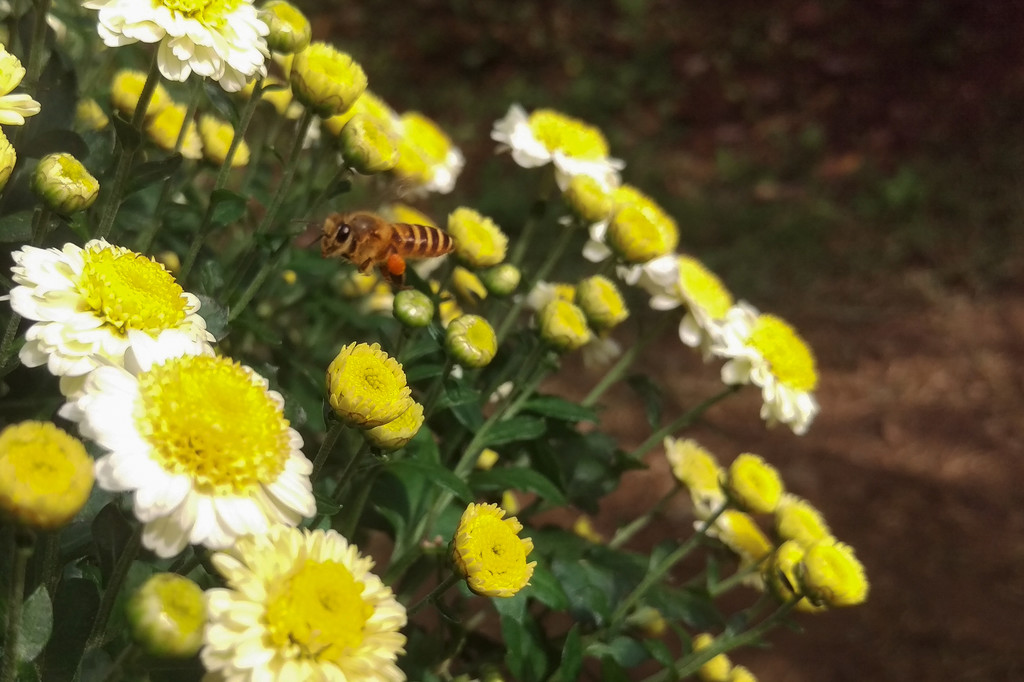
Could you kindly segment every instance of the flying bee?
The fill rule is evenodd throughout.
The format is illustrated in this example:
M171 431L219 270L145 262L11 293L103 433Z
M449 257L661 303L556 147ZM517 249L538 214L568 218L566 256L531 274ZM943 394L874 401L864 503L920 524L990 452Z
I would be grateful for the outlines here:
M405 258L431 258L441 256L452 251L454 247L453 237L437 228L420 224L392 223L372 212L354 212L345 214L333 213L326 218L322 227L321 242L322 255L327 258L340 257L354 263L363 274L368 273L374 265L379 265L383 278L395 285L401 286L404 280Z

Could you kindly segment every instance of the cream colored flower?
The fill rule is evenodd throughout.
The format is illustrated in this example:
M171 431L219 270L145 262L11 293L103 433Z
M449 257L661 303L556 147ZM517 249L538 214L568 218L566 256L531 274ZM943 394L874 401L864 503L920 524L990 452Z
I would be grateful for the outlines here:
M4 188L16 164L17 158L15 150L13 146L0 128L0 191Z
M266 75L265 59L269 54L265 38L269 30L266 24L259 18L251 0L150 0L142 3L137 0L86 0L81 4L84 8L98 10L98 33L108 47L116 47L139 42L158 44L158 65L162 76L173 81L185 81L192 73L217 81L226 92L238 92L257 74Z
M491 219L470 208L460 206L448 216L448 233L455 239L455 252L460 261L474 267L486 267L496 265L505 259L508 238L497 224Z
M791 326L776 316L760 313L752 306L743 301L729 309L719 338L712 347L712 353L727 360L722 369L722 381L729 385L753 383L761 389L763 401L761 416L770 425L779 422L786 424L798 435L804 434L820 408L812 392L817 388L818 377L814 357L809 347Z
M433 192L446 194L452 191L465 162L463 154L435 122L418 112L408 112L400 116L398 128L400 159L392 172L408 187L411 194L423 194Z
M214 566L225 579L226 587L206 591L209 622L200 658L211 679L226 682L250 682L255 680L365 682L398 682L406 678L395 662L404 649L406 638L400 631L407 623L406 610L372 570L374 563L335 531L305 530L276 526L265 534L243 537L226 551L212 556Z
M27 94L10 94L21 82L26 72L19 59L7 51L4 45L0 43L0 125L24 125L26 117L32 116L40 112L40 103Z
M18 356L28 368L46 364L51 373L58 376L81 376L100 366L111 363L121 365L128 347L140 337L159 340L164 346L197 353L214 340L199 313L199 301L194 295L184 292L164 266L128 249L111 245L102 240L92 240L84 248L68 243L60 250L25 246L12 254L15 264L12 270L15 287L10 294L11 307L24 318L37 322L26 331L26 342Z
M309 476L313 465L301 452L303 440L283 416L283 396L268 388L268 382L252 370L223 356L170 354L155 342L134 344L122 367L102 366L89 374L80 393L60 410L61 415L78 423L81 433L107 451L95 463L96 482L106 490L132 492L134 513L143 524L142 544L162 558L176 555L190 543L217 549L231 547L242 534L265 534L270 528L282 524L293 526L316 513Z
M290 78L294 95L298 100L324 118L335 116L348 111L367 88L367 80L363 67L349 55L324 42L315 42L296 55L291 65Z

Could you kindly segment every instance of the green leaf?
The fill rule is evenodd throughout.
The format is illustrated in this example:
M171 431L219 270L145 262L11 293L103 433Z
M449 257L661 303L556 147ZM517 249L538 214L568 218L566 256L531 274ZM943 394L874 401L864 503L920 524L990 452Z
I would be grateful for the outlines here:
M438 408L449 408L454 406L479 403L481 393L461 383L452 383L445 386L444 391L438 402Z
M83 578L65 577L59 584L54 601L54 619L53 632L46 649L45 664L41 677L47 680L70 680L73 676L97 612L100 600L99 589L94 581Z
M226 119L233 127L237 127L239 116L235 105L233 101L221 87L217 85L210 79L203 79L204 91L209 102L222 118Z
M0 218L0 243L6 243L10 242L21 243L26 243L32 238L32 231L33 211L28 210L11 214Z
M61 130L47 129L20 145L18 151L19 156L38 158L54 153L65 152L70 154L80 161L84 160L89 154L89 148L80 135L69 130Z
M642 643L644 647L653 659L662 665L665 669L672 668L675 664L675 660L667 645L663 641L656 639L645 639Z
M126 149L134 149L139 146L141 139L139 131L134 128L129 120L125 118L119 113L115 113L111 118L112 123L119 143Z
M514 678L523 682L533 682L543 679L547 665L546 658L544 654L544 642L533 621L528 619L522 622L510 617L502 616L500 620L502 633L506 648L506 662Z
M24 603L22 615L21 635L18 641L18 659L22 661L33 661L45 647L50 637L53 626L53 613L51 601L45 587L41 585L35 591Z
M554 419L572 422L588 421L597 423L598 416L595 410L591 409L556 396L548 396L536 396L525 402L521 409L525 412L530 412Z
M470 487L477 491L503 491L509 489L535 493L546 501L559 506L567 504L565 496L551 481L536 470L520 467L498 467L487 471L474 471L470 478Z
M642 645L634 639L623 636L619 636L608 642L593 642L587 649L587 655L603 658L610 658L623 668L628 670L635 667L648 658L648 654Z
M439 376L443 373L444 365L437 363L424 363L411 367L405 371L408 382L417 382L422 380Z
M661 421L663 397L661 388L647 375L635 374L627 378L628 385L636 392L643 402L647 419L652 428L658 428Z
M499 422L491 427L484 436L481 447L490 447L518 441L535 439L544 434L546 427L544 420L536 417L519 416Z
M553 682L573 682L578 679L581 671L583 658L581 639L579 632L580 624L574 624L567 634L563 645L560 665L552 677Z
M218 342L227 336L229 330L228 311L217 299L201 294L195 294L200 302L200 308L208 330L215 338Z
M92 525L92 532L94 541L97 547L99 562L102 574L105 579L110 576L118 559L122 554L132 534L132 527L121 513L115 500L104 507L96 516Z
M182 154L174 153L163 159L144 163L134 168L131 173L131 177L125 192L126 196L164 180L171 176L181 166L183 159Z
M454 495L461 501L467 504L473 500L473 495L468 485L451 471L439 464L413 459L404 459L387 465L387 470L400 476L405 475L411 475L418 476L427 481L445 489Z
M510 598L493 598L493 603L500 616L504 618L511 618L521 623L527 618L527 601L528 597L526 590L522 590Z
M211 197L210 212L211 212L210 221L212 226L224 226L238 221L244 216L246 208L246 197L230 190L220 189L215 191Z
M538 562L530 581L530 586L524 590L528 598L533 598L540 602L554 611L563 611L569 607L569 600L559 581L546 565Z

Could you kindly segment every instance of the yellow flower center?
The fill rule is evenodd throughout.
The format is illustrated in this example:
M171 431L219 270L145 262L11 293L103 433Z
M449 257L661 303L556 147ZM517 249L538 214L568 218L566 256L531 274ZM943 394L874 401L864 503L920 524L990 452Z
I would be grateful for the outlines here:
M642 263L666 254L674 250L678 243L678 229L674 220L654 201L632 186L624 186L615 191L615 208L607 236L609 245L613 249L625 260L631 263Z
M153 448L155 461L171 473L188 475L199 492L215 495L244 495L253 492L260 484L273 482L283 470L291 451L288 424L279 406L256 377L240 365L224 357L184 356L154 367L139 377L140 405L136 417L137 429Z
M403 135L411 144L420 149L427 158L439 163L445 159L452 145L449 139L432 120L416 112L408 112L401 117L401 123L403 127Z
M195 584L176 575L174 579L168 578L158 580L152 584L161 608L160 616L169 620L173 623L175 630L183 635L187 635L198 632L203 626L206 615L201 592Z
M815 389L818 379L813 355L809 347L790 325L779 318L769 314L763 314L758 317L747 343L758 351L768 363L772 373L781 384L797 391L809 392Z
M163 330L177 327L185 318L187 301L180 286L163 266L137 253L115 247L95 246L83 251L84 266L78 285L87 305L118 333L124 335L129 329L142 330L155 337Z
M560 151L570 157L582 159L602 159L609 155L609 145L600 130L579 120L549 109L541 109L533 112L529 118L529 126L535 137L551 152Z
M459 551L470 566L471 577L486 591L518 590L522 587L527 570L526 549L523 542L505 520L495 515L480 514L470 521L462 531L465 535L465 541Z
M729 309L733 304L733 297L716 275L706 268L696 259L686 256L680 256L678 260L679 266L679 285L683 293L692 305L700 307L709 317L715 320L723 319Z
M304 657L325 661L338 661L364 642L364 628L375 609L362 598L364 587L343 564L333 561L306 561L295 574L281 584L268 601L266 618L270 639L280 649L297 645Z
M187 18L196 20L207 26L220 26L224 24L227 18L240 4L241 0L159 0L162 5L168 8L171 12L183 15Z

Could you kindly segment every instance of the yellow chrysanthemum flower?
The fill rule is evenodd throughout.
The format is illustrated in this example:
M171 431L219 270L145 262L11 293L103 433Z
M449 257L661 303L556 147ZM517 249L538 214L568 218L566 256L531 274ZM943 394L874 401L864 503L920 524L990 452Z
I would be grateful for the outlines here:
M154 116L148 118L145 128L146 133L155 144L166 151L174 151L183 127L186 129L179 151L184 158L196 160L202 158L202 142L193 120L186 121L187 107L176 103L171 103Z
M260 99L270 104L279 116L294 117L289 115L290 111L301 111L301 107L296 105L293 110L291 106L294 102L290 84L287 80L282 80L274 76L268 76L262 80ZM254 78L239 93L247 97L251 97L254 91L256 83Z
M399 150L397 140L386 125L381 123L379 119L373 116L357 113L346 123L339 136L339 145L346 165L356 172L365 175L380 173L393 169L399 160Z
M728 682L757 682L756 676L747 668L741 665L737 665L732 668L728 678Z
M727 360L721 371L723 382L729 385L752 383L761 388L763 401L761 415L770 425L779 422L789 425L796 434L803 435L820 409L813 395L818 381L815 359L808 345L788 323L773 315L761 314L750 305L742 302L730 309L712 350L715 355Z
M604 221L608 218L612 210L614 203L613 195L609 188L591 176L585 175L577 175L572 177L563 194L563 198L572 212L579 220L588 225Z
M99 104L92 98L80 99L76 106L75 119L75 124L81 129L92 131L98 131L104 129L109 123L109 119Z
M461 365L472 368L479 368L488 365L494 357L497 351L497 339L494 329L485 318L472 314L460 316L448 324L446 331L446 348L453 358Z
M199 120L198 131L202 144L203 153L207 160L221 166L225 161L235 134L234 126L223 120L211 114L203 114ZM231 161L231 167L235 168L245 166L249 163L250 153L247 143L241 139Z
M366 89L367 79L363 68L348 55L323 42L314 42L293 58L290 76L294 95L298 100L324 118L341 114L348 110Z
M436 123L419 112L408 112L401 115L398 125L400 158L392 172L415 193L425 193L434 192L446 194L451 192L465 162L463 154Z
M327 371L327 381L329 402L336 415L344 421L360 428L372 428L394 420L413 406L411 391L401 364L381 350L379 344L352 343L342 349L331 363Z
M856 605L865 602L869 589L869 585L864 568L849 545L832 540L824 540L816 543L806 549L804 556L797 568L797 576L804 595L815 605L824 605L831 608Z
M26 94L10 94L21 82L25 75L26 71L17 57L7 51L4 45L0 43L0 125L23 125L26 118L39 113L41 104Z
M773 595L781 602L786 602L801 594L801 588L797 572L799 565L805 554L805 548L797 542L790 540L779 545L772 554L761 566L761 575L766 585ZM826 609L822 606L816 606L804 597L797 604L796 609L805 612L819 612Z
M708 531L708 535L717 538L738 556L744 566L758 563L773 551L773 545L766 535L749 514L735 509L726 509L715 521Z
M520 105L513 104L504 118L496 122L491 133L491 138L499 143L498 152L509 150L515 162L523 168L532 168L554 163L558 185L565 189L575 175L588 175L610 189L618 184L618 173L624 166L622 161L610 157L607 141L599 129L582 121L550 109L539 109L528 115Z
M144 3L133 0L86 0L81 6L98 11L98 33L108 47L116 47L139 42L158 43L157 60L161 75L171 81L185 81L192 73L217 81L226 92L238 92L253 76L266 74L265 59L268 53L265 38L269 28L259 18L251 0L154 0Z
M730 659L724 653L717 655L701 665L697 673L702 682L727 682L732 666ZM697 653L712 646L715 638L708 633L701 633L693 639L693 652Z
M133 116L148 75L143 71L124 69L116 73L111 84L111 99L113 106L127 118ZM154 88L148 105L145 111L146 118L152 118L174 103L163 84L157 83Z
M486 267L496 265L505 259L508 238L494 221L469 208L461 207L451 213L448 218L447 231L455 239L455 252L460 261L474 267Z
M200 302L194 295L184 292L162 265L126 248L113 246L102 240L92 240L84 248L68 243L60 250L26 246L12 254L15 263L12 272L16 286L10 293L11 308L25 318L36 321L26 332L26 342L19 353L20 360L29 368L46 364L50 372L58 376L81 376L106 363L123 364L126 351L142 337L188 352L198 352L214 340L198 311Z
M526 559L533 548L532 539L518 537L523 527L515 517L504 518L506 512L494 504L473 504L469 505L462 516L452 543L452 557L457 568L471 590L480 595L492 597L511 597L529 584L536 562L527 563Z
M751 453L742 453L732 462L724 479L724 486L728 492L731 500L741 508L752 513L771 513L775 510L784 491L782 481L778 471L759 456Z
M356 547L335 531L310 531L278 526L263 534L242 538L227 551L212 555L212 564L224 578L227 586L206 591L209 622L200 659L212 678L229 682L241 682L255 678L286 680L345 680L349 682L399 682L406 678L395 662L404 651L406 637L400 632L407 622L406 610L373 572L373 559L361 555Z
M831 532L822 514L809 501L792 494L784 494L775 510L775 529L778 536L784 540L794 540L803 546L808 547L817 542L831 537Z
M130 598L124 608L132 636L148 655L164 658L189 658L198 653L203 641L206 617L203 591L197 584L180 575L172 573L157 573L149 578Z
M341 114L324 119L323 124L329 133L337 137L350 120L357 114L371 117L377 121L382 128L395 138L399 138L400 117L385 101L367 89L361 94L347 111Z
M364 435L369 442L376 447L383 450L392 451L402 448L418 433L424 421L423 405L413 402L412 406L396 418L382 425L365 430Z
M539 281L527 295L526 303L529 308L538 312L544 308L547 304L556 299L572 303L575 299L576 295L576 286L570 283L560 282L551 282Z
M412 224L418 224L433 227L439 227L435 221L428 215L405 203L397 202L382 207L381 214L394 222L400 222Z
M605 538L594 528L591 517L585 515L581 515L573 522L572 530L574 534L594 544L604 544Z
M49 209L63 215L70 215L89 208L96 200L99 190L99 184L80 161L70 154L62 152L46 155L40 160L32 175L31 185L34 192Z
M259 18L268 25L267 44L269 49L277 53L290 54L301 52L309 45L311 38L311 26L309 21L306 17L297 7L283 0L270 0L262 5L259 12Z
M505 490L502 494L499 507L508 515L513 516L520 511L521 507L518 497L514 491L509 490Z
M557 298L550 301L539 311L537 321L541 339L552 348L560 352L569 352L583 347L593 339L593 334L588 325L584 311L574 304Z
M475 465L476 468L482 470L490 470L496 464L499 459L499 454L491 448L485 448L480 454L477 459Z
M580 281L576 288L575 302L584 312L592 328L599 331L605 331L613 328L627 319L629 314L624 298L616 285L609 279L601 275L596 275Z
M17 156L14 147L0 128L0 191L4 188L17 162Z
M634 187L626 185L615 190L615 204L606 235L607 245L625 261L631 264L640 264L673 252L678 244L678 229L674 220L652 199Z
M40 529L55 529L67 524L87 501L93 485L93 463L81 442L49 422L27 421L5 427L0 434L0 509L17 522Z
M239 536L249 533L263 534L274 524L296 525L316 512L310 479L313 464L301 453L302 439L283 415L284 400L258 373L223 356L174 354L151 341L151 345L133 347L134 360L128 368L102 366L89 373L81 392L61 409L60 415L79 423L80 431L107 451L94 466L98 485L109 491L132 491L135 516L143 523L142 544L162 557L175 556L189 543L219 549L231 546Z
M674 477L689 490L697 517L702 520L707 518L725 503L726 497L721 488L720 482L724 473L713 454L691 439L678 439L667 437L664 441L664 449Z

